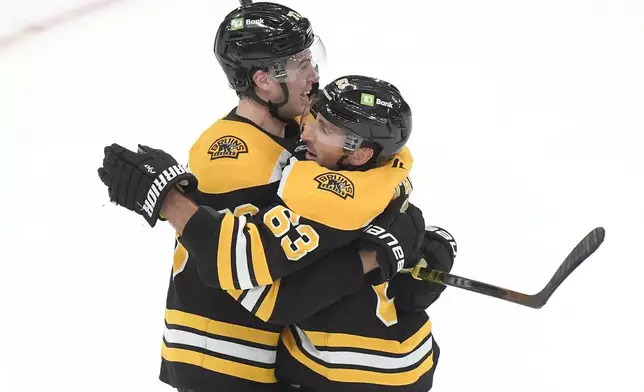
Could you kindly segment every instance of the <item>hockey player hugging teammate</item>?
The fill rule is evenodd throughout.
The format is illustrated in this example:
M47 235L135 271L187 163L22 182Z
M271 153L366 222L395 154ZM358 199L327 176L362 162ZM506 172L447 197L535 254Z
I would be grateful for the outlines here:
M411 187L408 177L413 161L405 144L411 132L411 111L397 89L387 82L363 76L345 76L325 86L315 107L318 116L303 116L300 149L296 148L300 128L292 118L306 110L303 98L313 90L318 77L308 51L315 40L306 18L283 6L258 3L232 12L220 26L214 51L240 95L240 105L202 134L190 150L189 171L165 178L151 214L139 208L160 173L177 163L168 153L143 146L137 154L114 144L106 148L104 164L99 173L113 201L144 216L153 227L158 219L168 219L178 232L168 294L162 355L161 380L177 388L198 391L274 391L294 384L301 390L429 390L438 354L425 309L442 290L396 272L414 265L422 255L451 267L453 256L442 238L425 231L421 213L412 204L404 211ZM234 21L264 18L264 28L258 30ZM281 105L266 98L289 91ZM238 30L258 35L250 41ZM276 62L281 66L267 68L262 61ZM264 83L266 74L281 83ZM268 75L275 70L283 70L283 75ZM300 152L310 161L297 160ZM278 34L284 45L275 45ZM252 41L253 47L242 46Z

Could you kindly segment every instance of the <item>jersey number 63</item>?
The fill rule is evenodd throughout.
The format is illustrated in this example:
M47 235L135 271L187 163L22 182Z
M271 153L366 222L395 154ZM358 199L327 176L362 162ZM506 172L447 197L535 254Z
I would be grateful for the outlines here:
M273 208L264 214L263 221L276 238L280 239L281 246L286 256L290 260L295 261L299 260L307 254L315 249L319 246L320 238L317 232L309 225L299 223L300 216L283 206L279 205ZM290 236L287 234L293 230L296 231Z

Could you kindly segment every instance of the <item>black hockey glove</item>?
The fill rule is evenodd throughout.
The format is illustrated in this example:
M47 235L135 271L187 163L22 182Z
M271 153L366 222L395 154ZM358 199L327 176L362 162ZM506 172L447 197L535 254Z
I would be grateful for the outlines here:
M395 297L396 309L401 312L414 312L423 311L436 301L447 286L414 278L411 274L400 273L391 280L389 287L390 296ZM447 272L451 271L457 252L456 240L446 230L432 226L427 226L421 252L422 260L415 268L427 268Z
M101 180L108 188L109 196L111 201L143 216L151 227L154 227L158 219L163 202L168 192L174 187L181 185L184 191L196 190L197 182L196 177L190 173L171 156L164 151L140 145L137 153L133 152L117 144L113 144L104 148L104 155L103 166L98 169L98 174Z
M368 273L365 278L369 284L379 284L390 279L403 268L408 268L417 264L419 260L425 225L421 210L407 201L407 197L400 197L391 203L364 231L359 238L357 244L359 249L376 250L376 257L380 268ZM406 212L399 212L406 207Z

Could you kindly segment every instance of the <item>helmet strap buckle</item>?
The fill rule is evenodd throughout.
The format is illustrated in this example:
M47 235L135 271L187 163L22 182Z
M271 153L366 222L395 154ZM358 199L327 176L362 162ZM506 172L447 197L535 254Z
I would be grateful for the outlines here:
M270 66L269 71L271 75L279 81L280 80L284 80L287 76L286 65L285 60L281 59L279 60L274 62L270 64Z
M349 155L357 150L362 144L364 138L349 131L345 130L345 138L343 148L344 154L345 156Z

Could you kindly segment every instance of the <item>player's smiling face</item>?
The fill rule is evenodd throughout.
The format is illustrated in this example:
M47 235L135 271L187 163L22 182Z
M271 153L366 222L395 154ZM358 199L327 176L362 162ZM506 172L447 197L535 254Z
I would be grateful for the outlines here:
M317 67L309 51L304 51L285 60L286 77L280 80L273 78L269 84L268 95L267 100L278 103L284 101L284 94L280 82L285 83L288 89L288 102L279 108L279 114L285 118L293 118L305 112L310 104L310 99L309 94L312 90L313 84L319 82L319 76Z
M309 123L305 125L301 135L302 140L305 142L307 150L306 157L307 160L314 160L320 165L330 169L336 169L338 165L338 161L343 157L344 153L345 133L343 129L336 126L327 121L322 115L318 115L316 121Z
M305 51L286 60L286 70L287 74L286 81L289 91L289 100L285 107L285 111L289 111L287 116L285 112L285 117L294 117L303 113L309 104L310 97L309 97L313 84L319 82L319 75L315 64L309 51Z
M279 115L284 118L294 118L309 110L310 100L309 96L314 84L319 82L319 77L318 68L309 51L304 51L284 60L285 72L285 77L277 78L265 70L259 70L254 73L253 78L255 85L255 91L260 99L267 102L282 103L285 97L282 87L282 82L288 89L288 101L278 109Z

